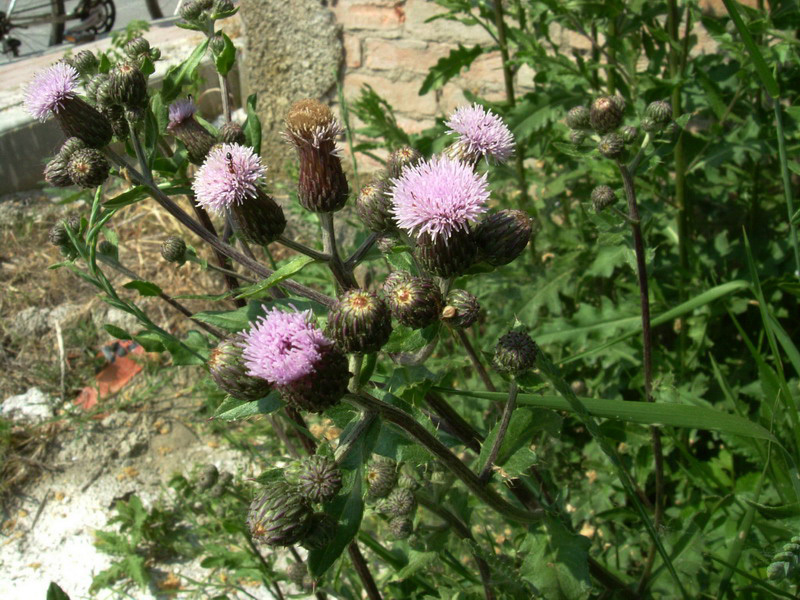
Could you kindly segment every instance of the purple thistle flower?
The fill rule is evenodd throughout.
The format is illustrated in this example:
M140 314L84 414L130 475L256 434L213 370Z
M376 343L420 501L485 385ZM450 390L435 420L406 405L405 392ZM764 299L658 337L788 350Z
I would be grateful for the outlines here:
M311 310L287 313L274 308L266 313L266 317L260 317L250 330L242 333L243 341L243 359L249 375L265 379L271 383L283 386L288 385L307 375L316 371L316 367L325 352L333 343L316 327Z
M459 135L456 144L468 155L476 159L482 156L504 162L510 157L514 150L514 136L500 117L478 105L478 104L458 108L445 124L449 127L448 133L454 133Z
M213 148L208 154L193 183L197 204L216 213L220 213L235 204L240 204L246 199L255 197L257 193L257 186L263 179L266 169L251 148L237 144L223 144Z
M393 180L392 200L393 204L392 211L400 227L417 236L426 233L447 238L457 230L468 230L468 222L476 220L478 216L486 211L489 193L486 175L477 176L471 166L444 156L439 156L412 167L406 167L400 177Z
M45 121L51 112L58 113L62 108L65 101L75 97L79 74L73 66L63 62L59 62L44 70L37 73L27 87L25 93L25 104L28 111L31 115L41 121Z
M170 131L187 119L192 118L197 109L195 105L191 99L177 100L169 106L169 123L167 129Z

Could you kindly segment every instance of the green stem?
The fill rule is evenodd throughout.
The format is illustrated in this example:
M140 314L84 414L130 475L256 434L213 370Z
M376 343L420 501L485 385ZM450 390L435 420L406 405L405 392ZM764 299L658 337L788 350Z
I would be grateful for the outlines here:
M331 260L331 256L328 254L319 252L301 243L295 241L281 234L275 241L297 252L305 255L322 262L327 262Z
M358 546L357 541L353 540L348 547L348 551L355 570L361 580L367 594L368 600L383 600L374 579L364 558Z
M371 233L359 247L345 262L345 267L349 270L353 270L364 258L377 240L380 234L375 233Z
M616 16L609 17L608 27L607 44L608 48L607 55L606 71L608 94L614 96L617 90L616 81L616 68L617 64L616 55L616 48L609 40L616 41L617 29L617 25Z
M800 252L798 248L798 240L797 229L793 219L795 211L793 201L793 194L788 165L784 130L782 122L782 116L781 105L778 99L774 99L773 103L776 122L777 135L777 139L782 180L787 207L790 232L790 237L795 260L795 277L800 278Z
M325 252L329 256L328 265L337 283L342 291L358 287L352 272L345 268L342 262L338 251L334 224L333 213L320 213L319 217L322 227L323 248Z
M403 411L362 391L359 395L349 394L344 398L357 405L378 412L382 418L401 428L413 437L437 458L472 491L474 495L501 514L516 522L531 523L540 521L544 513L540 510L530 511L518 508L508 503L493 489L484 485L473 472L444 445L412 417Z
M515 409L518 390L516 379L512 379L510 384L508 397L501 419L498 431L488 457L478 478L485 484L490 480L494 463L498 455L510 423L511 417Z
M474 348L465 331L459 327L451 328L463 346L475 369L488 391L494 392L496 389L488 373Z

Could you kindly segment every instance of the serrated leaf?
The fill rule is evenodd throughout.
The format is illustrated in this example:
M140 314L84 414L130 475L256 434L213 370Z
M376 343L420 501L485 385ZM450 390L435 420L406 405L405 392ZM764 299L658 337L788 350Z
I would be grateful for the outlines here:
M203 58L207 49L209 42L208 38L196 47L194 51L181 63L170 68L164 78L160 95L162 96L163 102L167 105L176 99L181 92L181 88L190 80Z
M146 186L136 186L128 190L119 194L103 203L104 208L109 209L116 209L136 203L146 198L148 194Z
M192 317L198 320L224 329L233 332L238 332L249 328L251 321L264 314L264 304L257 301L251 301L245 306L234 310L226 311L207 311L195 313Z
M483 49L479 44L471 48L467 48L459 43L457 48L450 51L449 55L440 59L429 71L418 92L420 96L424 95L430 91L434 91L441 88L454 77L458 76L462 69L467 68L473 63L475 59L483 53Z
M260 119L256 111L257 99L257 94L252 94L247 98L246 105L246 110L247 116L243 126L247 145L251 147L256 154L260 155L261 150L262 130Z
M241 400L232 396L228 395L216 409L213 418L229 421L239 420L257 414L269 414L281 408L282 404L279 393L273 390L269 395L258 400L252 401Z
M560 521L548 516L545 520L546 531L529 532L523 545L527 555L520 570L522 578L534 585L543 597L549 600L577 600L588 597L591 587L589 577L588 552L591 542L586 537L570 532Z
M413 352L422 348L432 341L438 335L439 327L439 323L437 322L423 329L411 329L405 326L401 325L396 326L392 332L388 341L383 348L384 352L390 353Z
M223 76L227 76L235 62L236 53L236 49L230 38L223 32L220 33L225 43L221 52L214 56L215 65L218 72Z
M151 282L137 280L133 280L123 285L124 288L138 291L142 296L149 297L158 296L163 293L159 286Z
M260 297L266 294L267 290L292 276L300 271L306 266L311 263L316 262L313 258L304 255L300 255L291 260L286 264L282 266L267 278L243 289L237 296L237 298L251 298Z
M430 568L437 560L438 556L436 552L430 552L418 551L413 549L408 552L408 563L402 569L398 571L391 577L390 581L402 581L410 577L422 569Z

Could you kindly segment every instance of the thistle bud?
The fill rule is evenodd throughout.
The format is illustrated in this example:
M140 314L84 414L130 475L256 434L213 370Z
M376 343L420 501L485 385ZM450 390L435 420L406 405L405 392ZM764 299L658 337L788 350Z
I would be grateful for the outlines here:
M603 96L596 99L592 104L590 112L590 123L592 128L599 134L604 134L614 130L621 125L623 117L624 105L624 100L620 103L619 97Z
M301 495L313 502L324 503L333 499L341 489L342 485L341 473L335 461L325 456L319 455L314 455L301 460L292 462L287 468L284 473L287 482L294 486Z
M532 368L535 364L539 348L526 332L512 331L501 337L495 349L493 364L498 371L514 375L519 375Z
M126 107L142 107L147 105L147 81L143 73L135 64L127 62L128 63L121 63L114 67L109 74L111 100Z
M187 148L189 161L196 165L201 165L216 142L214 138L194 117L196 107L191 99L175 101L169 108L169 123L166 130L180 140Z
M602 137L598 144L598 150L600 154L607 158L616 158L622 155L624 148L624 141L620 135L612 132L607 134Z
M268 395L271 390L271 386L267 380L249 375L242 359L242 340L237 336L233 336L220 342L210 354L208 361L209 374L220 389L238 399L245 401L255 401ZM180 242L185 247L181 238L173 237L167 240L164 245L171 240L177 240L176 245ZM162 256L164 251L162 245Z
M223 143L246 145L246 137L242 126L234 122L225 123L220 130L220 141Z
M400 177L404 168L407 166L413 167L422 159L422 155L416 150L408 146L404 146L392 152L387 159L386 168L386 174L389 179L394 179Z
M637 141L639 134L638 129L634 126L624 126L621 131L621 136L625 144L631 144Z
M768 579L775 581L779 581L787 577L790 569L790 564L786 562L774 562L769 564L767 568L767 575Z
M86 188L92 188L101 184L107 179L110 169L109 163L99 151L92 148L86 148L74 151L72 154L67 165L67 170L72 181L79 186Z
M591 193L591 199L593 207L596 212L600 212L609 206L613 205L617 200L616 196L612 188L606 185L599 185L594 188Z
M108 75L103 72L92 77L86 85L85 87L86 95L94 104L99 104L98 92L100 87L106 83L109 79Z
M570 133L570 141L575 145L581 145L585 141L587 136L585 131L581 130L571 130Z
M663 124L654 120L653 118L647 116L641 119L640 125L643 130L648 133L657 133L663 129Z
M217 482L219 478L219 473L215 465L207 465L201 473L197 481L196 488L199 491L204 491L213 487Z
M190 0L182 4L179 13L182 19L190 22L199 18L203 10L203 8L197 0Z
M178 236L169 236L162 244L160 249L162 257L167 261L182 264L185 262L186 252L187 248L183 239Z
M442 311L441 317L443 321L455 327L462 328L469 328L477 319L480 312L480 305L476 297L465 290L459 289L455 289L450 291L447 297L445 306Z
M412 514L416 509L417 503L413 491L407 488L397 487L392 490L383 503L382 508L385 513L393 517L398 517Z
M363 187L355 202L356 211L364 224L369 230L379 233L396 229L396 225L391 212L392 204L388 194L388 188L385 178L376 178L375 180Z
M482 259L494 266L500 266L510 263L522 253L530 240L532 232L532 220L526 212L519 210L502 210L489 216L476 227L474 236Z
M234 3L230 0L214 0L212 11L213 15L223 15L228 13L234 10Z
M663 101L657 101L650 103L646 109L646 116L650 118L657 123L662 124L668 123L672 118L672 108L669 102Z
M286 225L286 219L282 208L276 201L259 188L256 188L254 196L240 203L231 205L231 216L237 232L247 241L260 245L266 245L274 241L284 232Z
M120 140L125 140L129 135L129 128L125 113L125 109L119 104L111 104L102 107L102 113L110 124L114 135Z
M323 512L318 512L313 515L311 524L308 531L301 541L301 545L308 550L317 550L326 547L335 537L338 527L337 522L329 515Z
M150 46L149 41L142 37L136 37L128 42L124 47L124 51L127 56L132 59L136 59L144 55L149 55L151 47Z
M439 288L431 279L419 277L410 277L404 281L401 281L392 286L387 293L388 304L392 314L400 323L413 329L423 328L437 321L439 317L443 303L443 299Z
M301 541L311 527L313 513L307 501L286 483L278 481L272 484L259 496L251 502L248 518L248 526L253 539L271 546L291 546Z
M284 400L301 410L317 413L321 413L338 403L347 390L351 374L348 369L348 361L346 356L335 346L320 349L320 356L315 366L316 371L290 384L280 387L280 391Z
M95 74L99 65L99 62L96 56L90 50L83 50L76 55L73 60L73 64L76 69L84 78Z
M224 50L226 44L224 38L218 34L211 38L209 43L209 47L214 56L219 56Z
M462 275L476 262L476 244L471 231L463 229L456 229L448 237L423 233L418 236L415 251L415 256L425 270L441 277L446 278Z
M406 516L399 516L391 519L389 523L389 528L392 535L399 540L404 540L411 536L413 532L413 520Z
M384 233L378 237L375 243L376 247L381 253L386 254L390 253L398 246L402 245L402 243L398 238L396 234L388 233Z
M370 353L377 352L388 340L392 330L391 321L391 314L386 303L375 293L360 289L352 289L345 292L330 311L328 319L328 332L331 338L347 353Z
M80 233L81 221L77 215L71 215L65 219L59 220L50 230L48 234L48 240L52 245L61 247L71 245L71 241L66 229L68 227L76 234Z
M587 130L591 128L590 117L590 111L584 106L576 106L568 111L566 118L566 123L569 128L573 130Z
M396 285L400 283L405 282L413 278L413 277L408 271L393 271L385 278L383 287L384 293L388 296Z
M59 156L57 156L48 162L44 170L44 178L47 183L54 187L68 187L74 184L68 172L68 162Z
M398 477L398 467L396 461L382 457L371 462L366 473L366 479L369 495L374 498L385 498L393 490L397 483Z
M71 137L64 142L58 152L58 157L65 161L69 161L75 151L83 149L87 147L83 141L75 137Z
M291 108L287 117L287 138L297 149L300 161L300 169L298 187L298 197L302 206L311 212L334 212L339 210L345 205L349 192L347 182L336 147L336 137L343 131L328 107L315 100L308 99L296 102Z

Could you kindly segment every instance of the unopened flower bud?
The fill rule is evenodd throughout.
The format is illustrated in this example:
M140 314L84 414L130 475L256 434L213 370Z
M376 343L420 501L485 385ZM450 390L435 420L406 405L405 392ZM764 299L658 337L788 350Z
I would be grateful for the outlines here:
M329 515L323 512L318 512L313 515L309 529L300 542L303 547L309 550L316 550L324 548L332 541L336 534L338 527L337 522Z
M260 245L266 245L274 241L284 232L286 225L285 215L280 205L260 188L256 188L254 195L240 203L232 204L230 208L233 221L237 232L247 241Z
M182 3L179 14L183 20L191 22L199 18L202 12L203 8L197 0L188 0L190 1Z
M767 568L767 578L773 581L778 581L782 580L786 577L788 573L790 568L790 564L786 562L774 562L769 564Z
M599 185L594 188L591 193L591 199L593 207L596 212L600 212L609 206L613 205L618 200L612 188L606 185Z
M431 279L419 277L411 277L406 280L398 282L387 291L387 299L392 315L402 324L413 329L423 328L437 321L441 313L443 299L439 288Z
M639 130L634 126L624 126L621 131L621 136L625 144L630 144L636 142L639 136Z
M382 178L377 178L370 183L363 187L355 202L356 211L364 224L369 230L379 233L396 229L396 225L391 211L392 205L391 200L388 195L388 188L386 180Z
M191 99L177 101L169 106L169 123L166 130L183 142L187 149L189 161L197 165L202 164L216 142L215 138L194 117L196 107Z
M218 56L224 51L226 43L224 39L221 35L217 34L209 41L209 46L214 56Z
M283 399L290 404L301 410L317 413L321 413L338 403L347 390L351 375L346 355L336 346L332 346L325 348L321 348L315 371L307 376L291 384L279 387Z
M120 63L112 69L109 75L111 99L115 103L121 104L126 107L142 107L147 105L147 81L141 70L133 63L127 62L125 63Z
M383 254L387 254L393 251L393 249L402 244L396 234L390 233L384 233L378 237L375 244L377 249Z
M394 179L399 177L406 166L414 166L422 160L422 155L416 150L408 146L404 146L392 152L387 159L386 168L386 174L389 179Z
M284 473L287 482L296 487L298 492L313 503L324 503L333 499L341 489L342 485L341 473L336 463L333 459L320 455L314 455L303 459L292 462L287 468Z
M85 143L80 139L76 137L71 137L64 142L58 152L58 157L65 161L69 161L75 151L83 149L87 147Z
M76 69L82 76L86 77L96 74L99 63L97 57L90 50L83 50L76 55L73 60L73 63Z
M201 473L197 481L196 489L199 491L204 491L209 489L217 483L219 477L219 473L215 465L207 465Z
M608 133L602 137L598 144L598 149L601 155L607 158L617 158L624 152L624 142L621 136L616 133Z
M68 187L74 184L68 172L68 162L58 155L48 162L44 170L44 178L47 183L54 187Z
M234 3L230 0L214 0L213 6L211 10L213 18L221 18L227 15L234 10Z
M621 125L623 116L624 106L624 99L621 104L617 97L603 96L594 100L591 107L590 114L590 122L591 126L597 133L604 134L614 130Z
M150 51L150 44L144 37L136 37L128 42L124 47L124 51L127 56L132 59L135 59L143 55L149 55Z
M65 219L59 220L50 230L48 234L48 239L53 246L63 246L70 245L71 241L66 229L68 227L76 234L80 233L81 221L77 215L71 215Z
M377 352L388 340L392 330L391 321L391 314L386 302L373 292L360 289L352 289L345 292L330 311L328 318L328 333L346 353L370 353Z
M581 145L585 140L587 136L586 132L582 130L572 130L569 137L571 142L576 145Z
M407 539L413 532L413 520L407 516L401 516L390 519L389 526L390 531L394 537L400 540Z
M458 229L451 232L449 236L422 233L418 236L415 251L415 256L425 270L441 277L446 278L462 275L476 262L476 243L472 232L468 229Z
M663 124L654 120L653 118L647 116L641 119L640 125L643 130L648 133L657 133L663 129Z
M183 239L178 236L170 236L161 244L161 254L165 261L183 264L185 261L187 247Z
M234 122L230 122L223 125L220 130L220 141L223 143L246 145L246 137L242 126Z
M110 124L114 135L120 140L125 140L130 134L128 123L126 119L125 109L120 104L111 104L109 105L103 106L101 111Z
M652 119L657 123L664 124L668 123L672 118L672 108L669 102L663 101L657 101L650 103L646 109L646 116Z
M516 331L511 331L501 337L495 349L493 364L498 371L514 375L519 375L532 368L535 364L539 348L527 333Z
M85 86L86 95L90 100L96 104L99 104L98 93L99 88L110 78L106 73L100 73L93 76Z
M287 138L297 149L300 161L300 169L298 185L298 197L302 206L311 212L334 212L339 210L345 205L349 192L349 188L336 147L336 139L342 130L329 108L316 100L300 100L292 105L286 120L287 126Z
M576 106L568 111L566 118L566 123L569 128L575 130L587 130L591 128L590 117L590 111L584 106Z
M390 492L383 504L383 511L390 516L395 517L410 515L416 510L417 503L413 491L407 488L401 487L397 487Z
M482 259L494 266L500 266L510 263L522 253L530 240L532 232L532 220L525 211L508 209L500 211L489 216L480 223L475 230L474 237Z
M369 495L374 498L385 498L396 486L398 478L398 470L396 461L382 457L371 462L367 470L366 479Z
M397 284L410 280L413 276L408 271L393 271L385 278L383 286L384 293L388 296L391 294L392 290Z
M301 541L311 527L313 513L307 501L288 484L279 481L273 483L259 496L251 503L248 518L248 525L253 539L271 546L291 546Z
M263 398L269 394L272 388L267 380L247 374L247 369L242 360L242 339L238 336L233 336L220 342L210 354L208 361L209 374L220 389L238 399L245 401L254 401ZM165 242L164 247L171 240L176 240L176 246L182 245L185 254L185 245L179 237L172 237ZM162 245L162 256L164 251Z
M96 187L101 184L107 179L111 166L100 151L90 148L76 150L70 157L67 168L70 177L75 184L85 188L91 188Z
M465 290L461 289L456 289L450 291L447 297L445 307L443 308L441 317L443 321L453 326L461 328L469 328L477 319L480 312L480 305L476 297Z

